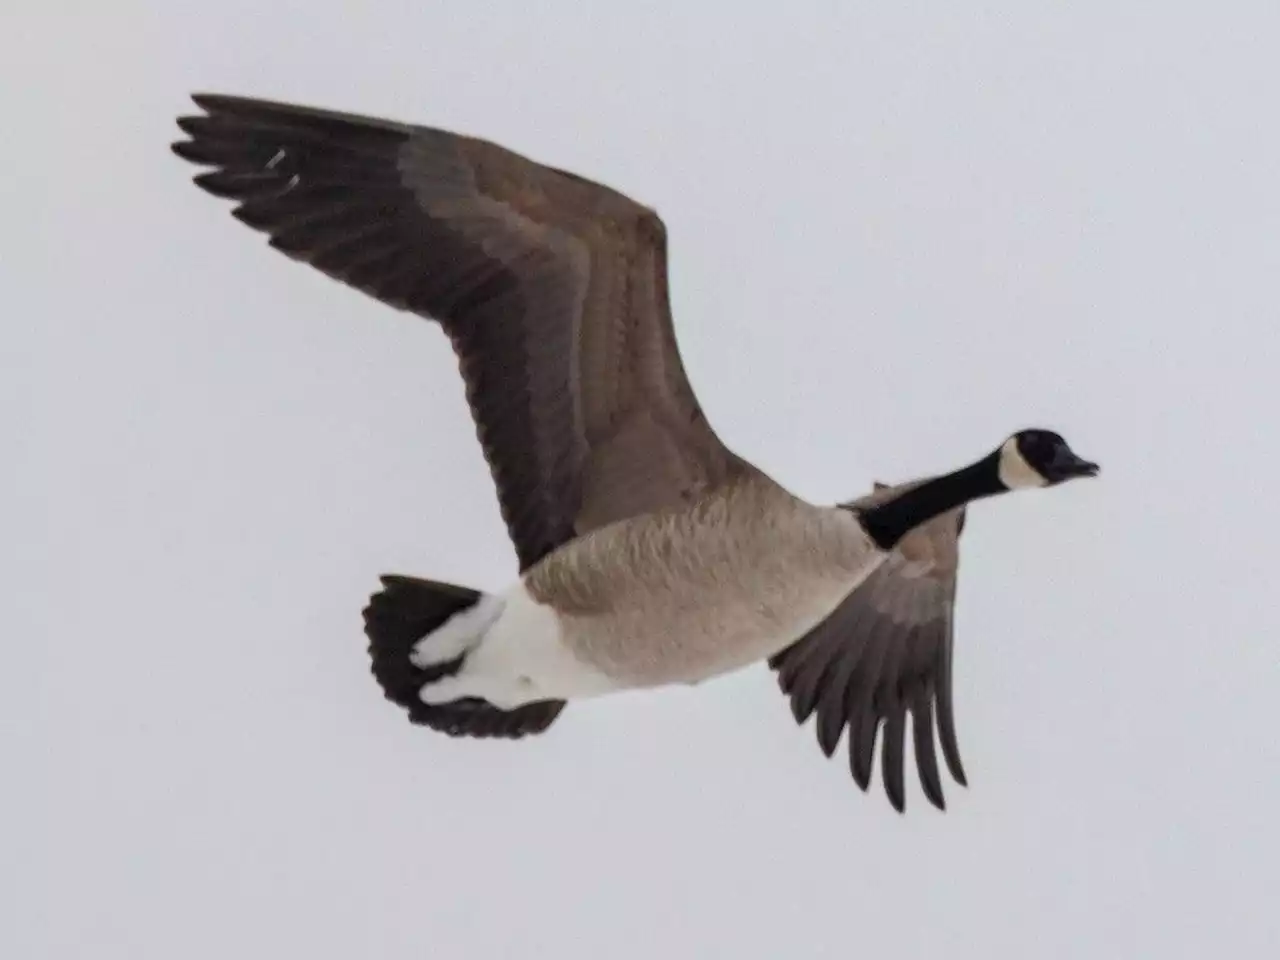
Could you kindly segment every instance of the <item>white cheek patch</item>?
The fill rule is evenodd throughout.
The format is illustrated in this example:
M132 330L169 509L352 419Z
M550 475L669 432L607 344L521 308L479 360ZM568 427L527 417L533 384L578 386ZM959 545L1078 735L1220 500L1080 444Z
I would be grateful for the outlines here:
M1001 447L999 456L998 473L1001 483L1009 489L1017 489L1047 486L1047 481L1024 458L1018 448L1016 438L1010 438Z

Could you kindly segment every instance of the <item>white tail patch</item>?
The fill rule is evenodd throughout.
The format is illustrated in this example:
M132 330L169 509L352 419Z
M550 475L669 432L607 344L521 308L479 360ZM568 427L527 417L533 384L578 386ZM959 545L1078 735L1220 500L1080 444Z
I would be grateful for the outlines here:
M450 655L468 654L458 673L425 685L418 696L428 704L446 703L464 697L476 697L508 710L529 702L551 699L573 699L602 694L618 689L619 685L599 670L579 659L565 644L560 617L552 607L536 601L521 581L502 597L488 598L493 619L483 620L480 639ZM431 644L431 656L440 648L436 638L452 625L452 619L422 642ZM477 606L459 616L474 615L467 628L474 634Z
M476 604L455 614L413 646L410 659L415 666L423 667L452 660L476 647L486 632L500 617L505 607L505 600L499 595L483 594Z

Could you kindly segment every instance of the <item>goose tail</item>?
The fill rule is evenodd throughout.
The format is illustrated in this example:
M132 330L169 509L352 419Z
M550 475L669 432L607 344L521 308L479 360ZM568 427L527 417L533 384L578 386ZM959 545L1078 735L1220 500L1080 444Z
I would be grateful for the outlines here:
M479 698L465 698L442 704L426 704L419 695L423 687L456 674L501 609L501 600L468 587L398 575L381 576L382 590L372 595L363 613L372 673L386 698L406 711L411 722L456 737L497 738L515 739L544 731L555 719L564 705L562 701L541 701L505 711Z

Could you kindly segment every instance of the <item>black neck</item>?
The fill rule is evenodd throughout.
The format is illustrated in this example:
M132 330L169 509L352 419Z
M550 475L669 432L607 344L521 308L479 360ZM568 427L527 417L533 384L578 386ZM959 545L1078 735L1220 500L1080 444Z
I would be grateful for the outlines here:
M925 482L880 505L858 508L860 522L877 546L885 551L892 550L901 539L917 526L947 511L977 499L1008 491L999 479L999 453L996 452L969 466Z

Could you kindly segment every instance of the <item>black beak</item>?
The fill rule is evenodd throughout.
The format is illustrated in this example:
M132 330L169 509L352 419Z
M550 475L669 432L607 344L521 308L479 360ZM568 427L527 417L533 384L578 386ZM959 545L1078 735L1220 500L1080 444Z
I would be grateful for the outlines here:
M1056 483L1075 478L1097 476L1100 469L1098 464L1083 459L1076 455L1070 448L1063 444L1056 451L1047 472L1051 481Z

